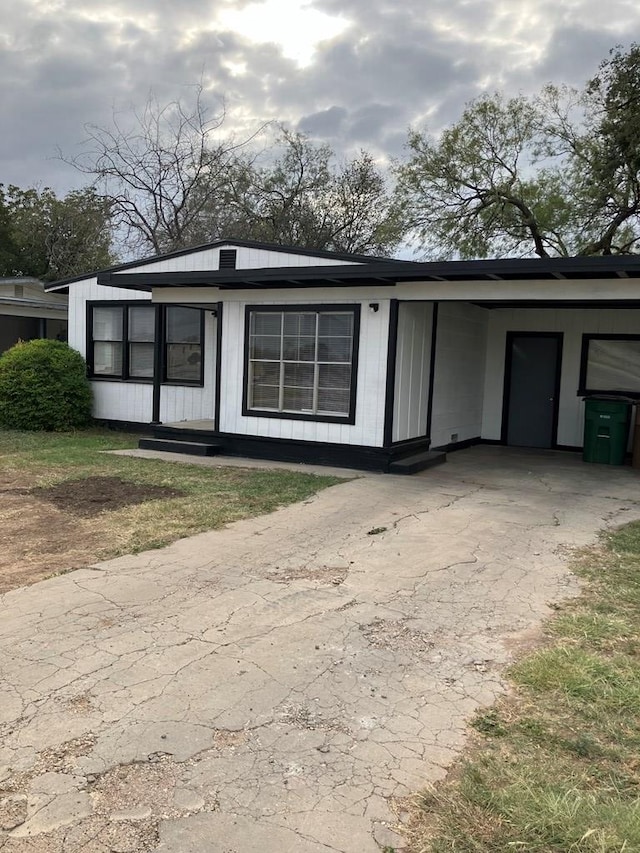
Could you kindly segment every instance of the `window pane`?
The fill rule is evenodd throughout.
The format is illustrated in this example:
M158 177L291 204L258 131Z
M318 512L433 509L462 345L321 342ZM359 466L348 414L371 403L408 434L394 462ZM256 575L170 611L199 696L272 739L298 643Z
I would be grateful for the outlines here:
M640 392L640 340L591 339L589 343L586 385L588 389L600 391L626 391L636 393Z
M319 389L326 389L336 388L340 389L349 389L351 380L351 365L319 365Z
M286 312L284 315L284 335L289 336L311 336L315 337L316 329L316 313L296 313Z
M313 407L313 389L293 388L289 388L285 387L283 397L283 409L298 412L311 412Z
M143 342L153 342L155 338L155 307L151 306L129 307L128 328L128 337L130 341Z
M284 368L284 386L299 386L313 388L314 376L314 364L291 364L287 363Z
M318 339L318 362L350 362L351 358L352 342L351 338L329 337L322 337Z
M95 341L93 349L94 362L93 367L93 373L97 375L121 376L123 363L123 347L121 343L114 343Z
M167 379L171 381L201 382L201 348L200 344L183 344L168 344L167 349L167 356L166 373Z
M280 364L271 362L250 362L249 407L279 411L279 388Z
M349 411L350 392L347 390L336 390L320 389L318 395L318 411L323 413L342 414L346 415Z
M256 385L252 388L252 398L250 402L250 407L255 408L270 409L278 412L279 398L279 390L277 387Z
M129 376L137 378L153 378L154 370L154 343L129 343Z
M279 362L253 362L251 368L253 381L263 384L279 385L280 375L280 366Z
M201 309L187 308L179 306L174 306L166 308L167 328L167 343L200 343L201 323Z
M250 333L257 335L275 335L280 336L281 332L282 316L281 312L264 312L266 313L253 312L251 316Z
M122 340L123 324L123 307L93 307L93 341L118 341Z
M281 340L280 336L253 336L250 341L250 357L258 359L267 359L271 360L275 359L279 360L281 355Z
M321 336L343 336L352 337L353 333L353 315L350 311L349 313L321 313L319 316L319 327L318 334Z
M285 337L283 341L284 352L282 357L286 360L297 361L314 361L315 357L315 337Z

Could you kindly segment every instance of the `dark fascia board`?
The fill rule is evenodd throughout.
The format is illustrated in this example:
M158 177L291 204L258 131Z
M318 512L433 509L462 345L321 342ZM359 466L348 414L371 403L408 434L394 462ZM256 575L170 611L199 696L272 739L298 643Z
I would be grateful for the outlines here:
M429 262L399 262L393 265L378 262L349 265L223 270L201 270L181 272L119 273L107 271L98 276L98 282L105 285L150 291L155 287L216 287L220 289L268 289L272 288L365 285L389 286L404 281L443 281L455 283L461 281L503 281L558 280L560 288L562 281L624 277L640 278L640 256L600 256L595 257Z
M126 273L121 274L106 272L98 275L98 284L115 287L150 291L155 287L215 287L222 290L344 286L350 284L357 286L368 285L390 286L396 283L396 276L387 265L362 264L358 265L337 265L313 267L287 267L214 271L204 270L177 272Z
M321 257L357 263L370 263L374 261L385 265L415 263L391 258L308 249L292 246L229 238L218 240L192 247L173 251L168 253L146 257L142 259L124 263L107 268L54 282L47 285L47 290L58 289L68 292L68 285L85 279L134 268L162 261L229 245L236 247L255 249L300 255L308 257Z

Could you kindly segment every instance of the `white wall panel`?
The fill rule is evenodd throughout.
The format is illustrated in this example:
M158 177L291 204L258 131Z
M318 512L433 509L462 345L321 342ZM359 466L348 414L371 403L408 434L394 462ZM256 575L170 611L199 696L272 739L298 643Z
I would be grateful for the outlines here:
M129 382L105 381L91 381L94 396L93 415L99 419L118 420L142 423L149 423L152 419L153 389L150 383L145 384Z
M437 328L431 442L431 447L440 447L456 441L462 441L480 436L482 428L484 371L489 311L469 304L451 303L440 303Z
M95 418L131 421L145 423L152 419L152 388L150 384L141 384L128 382L92 381L94 402L93 411ZM150 294L137 291L98 285L95 277L83 281L71 284L69 288L69 312L68 339L69 345L86 357L86 340L87 300L150 300Z
M485 394L482 437L489 439L500 439L501 432L506 344L506 332L511 331L526 331L537 332L550 331L563 333L563 347L557 442L561 445L582 446L583 436L584 402L577 394L579 381L582 335L588 333L621 333L640 334L640 309L525 309L498 309L490 312L489 333L486 360Z
M160 422L167 423L214 418L215 410L215 374L216 352L216 319L210 311L205 311L204 336L204 387L165 385L161 386L160 409Z
M247 304L283 304L253 297L250 302L236 301L225 303L223 315L223 338L220 430L224 432L296 440L316 441L371 446L382 446L383 438L389 311L389 301L380 302L378 311L374 313L368 308L368 300L361 303L361 318L356 407L356 423L352 425L242 415L243 369L245 309ZM329 289L320 295L316 292L313 302L306 291L290 291L287 300L290 304L318 303L353 304L353 301L337 299L335 290Z
M426 435L433 307L432 303L412 302L401 302L398 307L398 328L396 358L396 368L392 441L398 441Z
M242 247L236 247L232 244L213 248L208 248L171 258L161 259L122 270L120 274L137 274L147 272L179 272L194 270L219 270L219 249L237 249L236 269L253 269L283 267L346 265L359 262L344 261L338 258L319 257L281 251Z

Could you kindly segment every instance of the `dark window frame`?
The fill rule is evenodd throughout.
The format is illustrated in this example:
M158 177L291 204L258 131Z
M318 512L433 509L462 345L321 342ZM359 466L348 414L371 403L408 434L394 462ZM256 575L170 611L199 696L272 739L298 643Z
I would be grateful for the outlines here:
M356 416L357 383L360 335L361 307L360 303L340 304L314 304L245 305L242 409L242 416L259 417L351 425L355 424ZM353 314L353 329L349 405L348 415L307 414L300 412L282 412L270 410L248 408L249 392L250 330L251 314L254 312L263 313L323 313L340 312Z
M582 336L582 344L580 366L579 386L577 392L577 396L584 396L601 394L604 395L617 395L626 397L632 399L640 399L640 391L634 391L608 388L604 389L589 388L587 385L587 376L589 353L589 345L592 340L635 341L640 342L640 334L624 333L584 333Z
M129 314L128 309L132 307L143 307L155 309L155 328L161 332L160 343L156 334L153 347L160 350L160 376L162 385L184 387L204 387L205 337L205 309L193 308L200 311L200 344L202 356L200 363L199 379L195 381L168 379L166 373L166 308L177 307L193 307L180 305L164 305L154 304L147 300L86 300L86 352L87 374L92 381L119 382L138 384L154 384L154 377L130 376L130 342L128 334ZM94 367L93 308L116 308L122 309L123 336L121 344L123 349L122 371L119 375L95 374Z
M204 309L195 308L192 306L175 304L177 305L163 305L161 313L162 341L162 385L194 387L200 387L204 386L204 368L205 352L204 348L205 330L205 313ZM168 328L167 313L172 308L187 308L191 310L199 311L199 343L201 356L199 367L199 376L197 380L185 380L170 378L168 375L168 352L169 346L173 344L168 341L168 337L167 332Z

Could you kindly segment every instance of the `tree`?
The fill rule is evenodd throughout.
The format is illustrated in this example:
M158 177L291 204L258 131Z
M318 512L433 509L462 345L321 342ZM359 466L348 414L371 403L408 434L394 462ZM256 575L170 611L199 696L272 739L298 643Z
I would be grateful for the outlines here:
M125 247L134 254L144 250L160 253L193 245L195 239L206 231L202 221L203 211L220 209L231 174L237 166L239 153L248 140L239 143L217 136L225 120L224 108L211 118L202 98L202 85L197 85L191 104L182 98L163 105L151 94L142 112L134 110L127 117L114 114L112 127L86 125L87 139L84 152L75 158L61 158L90 177L103 197L110 204L115 225L121 232Z
M0 272L4 275L30 275L49 281L68 277L109 266L114 260L111 250L112 239L110 205L91 188L72 191L63 198L58 198L51 188L24 190L12 185L7 187L0 185Z
M328 145L313 143L305 134L293 132L282 127L274 145L235 173L227 200L228 224L234 235L278 244L293 245L314 249L370 254L388 255L402 239L403 233L400 219L396 217L386 179L369 154L362 151L359 156L340 165L335 162L335 154Z
M640 48L634 44L626 54L617 49L600 66L599 74L580 92L548 85L537 98L485 96L469 104L458 121L436 138L414 130L409 134L409 159L398 167L398 201L414 231L432 255L471 257L534 253L541 257L635 252L640 238L639 146Z
M15 241L11 226L10 213L5 201L1 185L0 188L0 276L7 276L14 275L19 268L21 264L19 257L20 253Z
M197 85L192 103L178 99L163 105L151 96L143 110L122 118L114 114L112 127L88 126L88 144L80 157L62 158L92 178L102 197L109 203L116 226L129 253L151 252L155 254L201 244L224 236L312 248L367 253L388 254L403 237L385 177L366 152L338 167L332 148L281 127L273 143L258 151L252 143L261 131L239 142L221 135L225 109L211 118L202 101L202 87Z

